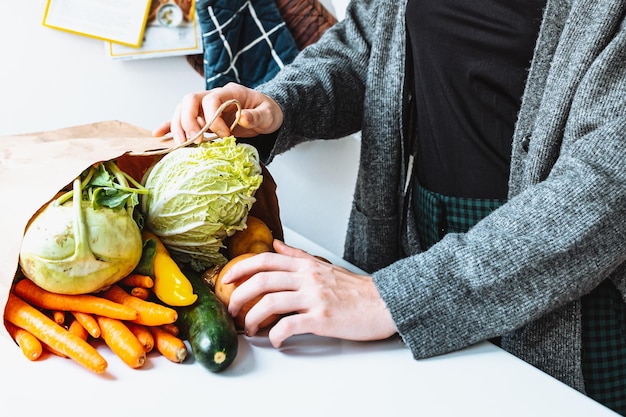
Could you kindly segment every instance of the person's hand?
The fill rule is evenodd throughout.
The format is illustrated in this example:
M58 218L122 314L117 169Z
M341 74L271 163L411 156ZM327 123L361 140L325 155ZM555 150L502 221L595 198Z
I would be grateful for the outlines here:
M176 145L183 143L189 138L196 136L204 126L206 122L211 120L221 105L232 99L236 99L243 108L237 125L231 133L230 128L235 119L237 108L233 105L225 109L210 126L210 130L220 137L232 135L239 137L249 137L272 133L279 129L283 121L283 112L276 102L269 97L247 87L229 82L226 86L206 91L197 92L186 95L176 107L171 120L164 123L152 131L153 136L162 136L171 131Z
M251 336L257 333L259 324L272 314L285 315L269 330L269 339L273 346L278 347L290 336L307 333L350 340L380 340L390 337L397 331L390 313L375 286L371 277L353 273L343 268L320 260L302 250L290 247L277 239L274 244L275 253L269 252L259 254L243 260L232 266L223 279L224 283L234 282L243 277L253 275L232 292L228 311L235 317L245 303L260 295L265 294L247 313L245 321L245 333Z

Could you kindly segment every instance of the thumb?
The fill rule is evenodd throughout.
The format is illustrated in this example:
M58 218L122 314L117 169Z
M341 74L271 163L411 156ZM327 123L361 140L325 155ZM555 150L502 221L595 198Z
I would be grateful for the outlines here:
M259 131L261 121L262 117L259 111L255 109L242 109L240 117L238 123L242 128L253 130L259 133L267 133Z
M240 115L239 122L239 126L245 129L251 130L259 134L271 134L279 129L283 122L283 116L282 111L276 103L270 100L266 100L254 108L243 109Z

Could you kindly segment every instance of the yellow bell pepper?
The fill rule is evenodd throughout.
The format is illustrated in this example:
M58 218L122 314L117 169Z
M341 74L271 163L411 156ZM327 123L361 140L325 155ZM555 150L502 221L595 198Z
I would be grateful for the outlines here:
M168 251L158 237L152 233L144 230L142 233L144 240L153 239L156 243L156 251L154 259L154 285L153 290L156 296L164 303L171 306L187 306L193 304L197 299L197 294L194 294L192 285L176 263L171 257Z

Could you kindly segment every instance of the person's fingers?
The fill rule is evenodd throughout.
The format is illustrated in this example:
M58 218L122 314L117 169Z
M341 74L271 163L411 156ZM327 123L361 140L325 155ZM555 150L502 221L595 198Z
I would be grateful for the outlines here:
M251 276L262 271L290 271L294 270L292 266L289 266L292 260L285 256L270 252L263 252L239 261L230 267L223 277L222 280L226 285L246 276Z
M170 128L171 121L166 121L152 130L151 134L155 137L160 137L165 135L171 131Z
M258 332L261 324L271 317L278 317L292 313L297 313L305 310L306 297L296 292L287 291L287 292L268 293L263 295L258 300L247 312L245 318L245 331L247 335L252 336Z
M175 140L182 142L197 135L203 127L200 123L204 117L202 106L203 96L204 98L207 92L202 92L200 93L194 93L186 95L176 109L171 127Z
M181 103L175 107L173 115L170 122L170 131L173 137L176 146L182 143L186 140L186 134L181 124L180 118L181 108Z
M202 107L205 117L207 123L211 122L209 129L220 137L225 137L232 134L231 129L235 121L238 108L234 103L230 106L222 107L226 103L233 99L237 100L243 108L246 102L245 99L250 90L235 84L227 84L226 86L213 89L211 93L204 96L202 102Z
M278 253L284 255L301 258L305 257L310 256L307 252L301 249L290 246L278 239L275 239L273 243L274 250Z
M264 294L283 292L293 293L299 289L301 280L297 279L293 273L277 271L279 272L260 272L251 276L250 278L238 285L231 295L228 308L230 314L236 316L246 303ZM289 304L281 309L288 311L280 311L282 312L292 311L293 306ZM275 297L271 300L276 301Z
M218 102L219 104L215 110L213 110L214 105L212 104L208 108L206 102L214 103L214 100L204 100L203 105L204 111L207 116L206 119L207 123L214 120L208 128L219 137L226 137L232 134L231 128L236 117L236 112L229 108L225 108L218 114L219 107L225 103Z
M238 125L257 134L267 134L272 133L282 126L283 118L282 111L276 103L268 97L257 95L254 107L244 108L241 113Z
M290 246L279 240L275 239L273 245L275 252L285 255L294 257L305 258L312 257L319 261L329 265L333 265L331 261L321 256L315 254L311 254L301 249L296 248Z
M162 136L170 132L174 138L174 142L178 145L192 138L197 138L200 143L203 138L199 136L200 132L208 129L219 137L234 135L240 137L251 137L271 133L279 129L283 121L283 115L282 110L274 100L254 90L235 83L230 83L223 87L187 94L176 107L170 121L162 124L153 130L153 136ZM232 100L236 100L240 104L228 103ZM205 128L207 122L211 125Z
M237 108L234 104L223 109L221 120L217 119L215 123L211 125L211 130L222 137L231 134L240 137L250 137L274 132L282 125L283 117L282 110L274 100L254 90L238 84L230 83L222 87L214 89L211 94L207 95L203 101L203 106L206 117L210 120L209 115L215 115L222 105L232 99L237 100L241 106L241 111L236 121ZM234 126L232 133L229 129Z
M316 334L320 333L315 330L315 320L310 315L305 313L306 314L294 314L282 317L269 331L268 336L271 344L276 348L280 348L285 340L292 336L311 333L312 334Z

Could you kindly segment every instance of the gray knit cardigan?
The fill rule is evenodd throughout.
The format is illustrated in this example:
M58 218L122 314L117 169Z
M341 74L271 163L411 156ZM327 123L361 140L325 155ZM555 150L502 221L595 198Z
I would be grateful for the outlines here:
M405 12L406 0L352 0L345 18L259 90L273 97L286 113L272 156L308 140L339 138L361 130L361 157L345 246L345 259L371 273L381 295L392 314L400 335L416 359L442 354L500 335L503 348L578 390L585 392L580 362L581 352L580 297L608 278L626 295L626 28L624 22L626 0L548 0L514 134L508 201L465 234L450 234L425 253L420 250L410 204L411 180L411 90L407 88Z

